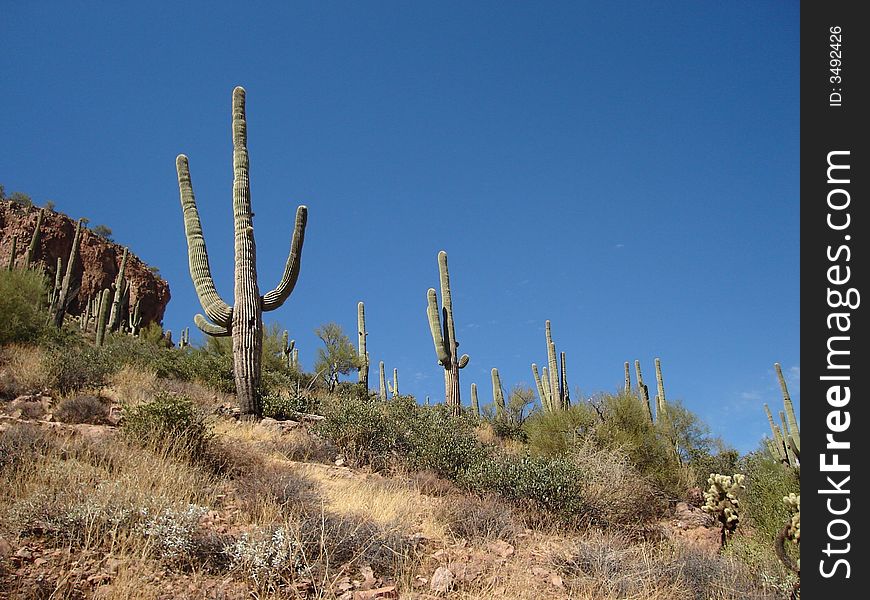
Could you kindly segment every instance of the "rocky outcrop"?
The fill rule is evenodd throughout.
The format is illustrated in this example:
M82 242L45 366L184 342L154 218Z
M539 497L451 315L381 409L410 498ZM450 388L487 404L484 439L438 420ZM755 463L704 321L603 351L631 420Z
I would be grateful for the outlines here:
M118 273L123 252L123 247L83 228L78 259L74 268L73 283L81 282L80 291L69 307L68 313L74 315L80 314L87 300L102 290L110 287ZM124 275L130 284L130 307L139 301L143 327L153 322L161 323L170 297L169 285L130 251ZM65 270L74 235L76 221L61 213L45 209L38 242L31 266L43 269L53 282L58 257L62 258ZM39 211L38 207L26 207L6 201L0 201L0 266L4 267L8 264L13 237L17 236L15 263L19 267L23 266L32 237Z

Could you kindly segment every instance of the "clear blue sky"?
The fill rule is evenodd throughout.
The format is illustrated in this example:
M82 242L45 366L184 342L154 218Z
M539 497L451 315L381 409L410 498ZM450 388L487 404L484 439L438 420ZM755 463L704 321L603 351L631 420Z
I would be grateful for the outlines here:
M232 301L232 250L230 101L233 85L246 86L252 191L261 288L271 289L281 274L296 204L308 204L309 220L298 288L285 305L265 318L289 328L309 369L319 343L312 330L326 321L339 321L355 342L356 302L366 301L371 359L399 369L402 392L443 398L443 376L436 360L425 314L425 290L438 284L437 251L449 252L458 340L472 360L460 376L465 403L473 381L490 400L490 368L499 367L504 385L531 381L530 362L545 363L544 320L551 319L556 347L567 352L569 381L586 395L622 386L624 360L641 359L647 380L654 381L653 357L662 357L668 397L681 400L737 449L751 450L768 430L761 403L782 407L772 365L778 360L789 374L793 398L799 401L799 5L792 1L696 2L314 2L229 4L225 2L117 3L3 2L0 65L0 184L112 228L115 239L161 270L173 291L164 326L177 332L201 311L189 277L174 158L187 153L218 289Z

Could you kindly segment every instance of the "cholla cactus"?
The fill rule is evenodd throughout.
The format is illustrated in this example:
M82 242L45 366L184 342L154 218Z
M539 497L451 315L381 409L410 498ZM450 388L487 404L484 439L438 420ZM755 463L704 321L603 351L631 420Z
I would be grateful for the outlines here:
M745 487L744 483L745 477L742 473L731 476L712 473L708 479L709 488L704 494L705 504L701 507L703 511L713 516L722 526L720 545L724 547L728 538L736 529L739 523L739 494Z
M797 548L799 554L800 540L800 494L791 493L787 496L783 497L783 502L791 514L791 517L789 521L778 534L775 541L775 548L778 557L787 568L799 576L800 576L800 557L796 561L790 556L786 550L786 541L790 542ZM799 581L795 588L799 588Z
M289 253L281 280L272 291L261 296L258 279L250 190L245 104L246 92L242 87L235 87L232 97L233 178L233 203L235 255L234 302L231 306L218 295L211 272L200 220L194 197L187 157L182 154L175 159L187 241L190 272L197 294L206 316L211 322L201 315L195 315L194 322L204 333L214 336L232 336L234 373L237 396L243 417L262 416L263 407L260 387L263 333L263 312L278 309L291 294L298 280L307 216L307 207L298 206Z

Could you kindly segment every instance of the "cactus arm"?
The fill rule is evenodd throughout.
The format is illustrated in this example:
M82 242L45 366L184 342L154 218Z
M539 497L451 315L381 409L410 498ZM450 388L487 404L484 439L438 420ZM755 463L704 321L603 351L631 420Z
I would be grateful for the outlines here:
M551 330L551 321L545 320L545 333L548 356L548 364L549 388L554 408L561 405L562 394L560 388L560 382L559 371L556 354L555 345L552 339Z
M565 352L561 352L560 355L561 379L562 403L563 408L568 409L570 406L570 394L567 380L566 357Z
M436 290L430 287L427 293L427 312L430 329L433 340L438 363L445 366L449 365L449 355L446 348L442 331L442 326L440 318Z
M459 359L458 364L458 368L461 369L466 367L470 360L469 355L465 354L463 354Z
M550 380L547 367L543 367L542 370L541 380L542 382L543 392L546 404L549 410L556 410L556 406L553 400L552 392L550 386Z
M189 169L188 158L182 154L177 157L176 164L185 231L188 246L189 268L196 292L205 313L214 322L224 327L228 327L232 321L232 309L220 296L216 290L211 273L208 256L199 215L194 196Z
M649 393L648 388L643 381L641 368L639 359L634 361L639 394L641 401L645 407L651 422L655 424L655 420L649 400Z
M302 205L297 208L295 224L289 253L282 278L278 285L272 290L263 296L262 303L262 311L271 311L281 306L291 294L297 282L300 270L302 251L307 220L307 207Z
M787 460L787 456L785 454L784 440L782 436L779 428L776 424L768 405L765 403L763 407L769 422L773 437L773 444L777 451L775 458L781 461Z
M208 322L204 316L200 314L196 314L194 317L194 322L198 329L209 336L216 337L226 337L232 335L232 333L230 329Z
M531 367L535 383L542 407L544 410L549 411L550 407L545 399L544 390L538 368L536 364L532 363Z

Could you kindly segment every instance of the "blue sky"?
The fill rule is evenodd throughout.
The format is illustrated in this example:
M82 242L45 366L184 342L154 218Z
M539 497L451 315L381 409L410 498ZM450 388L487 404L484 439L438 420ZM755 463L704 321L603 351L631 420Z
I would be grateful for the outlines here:
M202 2L166 3L162 9L138 3L83 3L73 12L62 3L3 3L4 52L0 56L0 181L8 191L27 191L38 204L51 198L61 211L112 227L115 239L158 268L173 290L164 326L178 332L200 310L189 275L174 163L176 154L187 153L217 287L228 300L232 293L232 252L230 98L234 85L246 86L252 198L261 288L271 289L281 275L296 205L309 205L309 219L299 285L284 307L265 316L292 331L304 366L311 367L318 343L312 330L326 321L338 321L355 340L356 302L366 301L370 357L398 370L402 392L443 398L443 382L425 317L425 290L438 285L437 251L448 250L460 350L472 357L461 378L465 403L473 381L490 400L490 368L499 367L504 386L531 380L530 363L545 364L544 320L551 319L557 348L567 353L569 381L585 395L622 386L624 360L641 359L646 379L654 382L653 357L662 357L668 397L682 400L730 444L749 451L768 430L761 403L782 407L772 363L781 362L790 379L792 397L799 402L799 6L793 2L685 2L468 3L338 2L250 3Z

